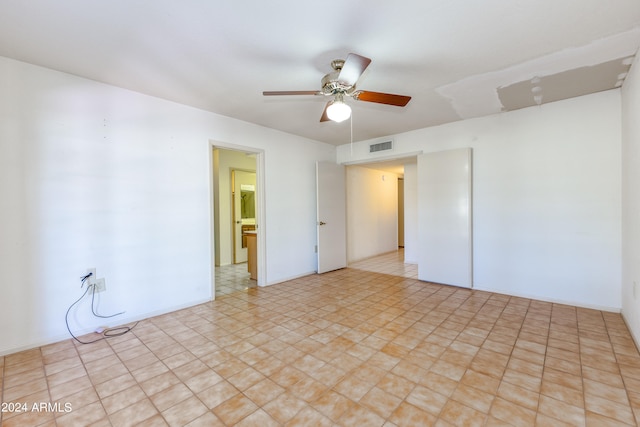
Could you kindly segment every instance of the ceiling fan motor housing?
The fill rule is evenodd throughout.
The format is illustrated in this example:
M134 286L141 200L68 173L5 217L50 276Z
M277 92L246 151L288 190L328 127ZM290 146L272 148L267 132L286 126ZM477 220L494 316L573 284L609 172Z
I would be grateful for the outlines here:
M355 85L350 85L344 82L339 81L340 68L324 76L321 81L322 89L322 93L326 95L332 95L337 93L341 93L348 94L350 90L354 89Z

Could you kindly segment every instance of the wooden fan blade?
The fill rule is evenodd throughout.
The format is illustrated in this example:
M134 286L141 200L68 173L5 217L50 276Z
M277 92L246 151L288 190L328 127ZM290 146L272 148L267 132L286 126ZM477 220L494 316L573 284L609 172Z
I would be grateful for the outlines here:
M405 96L401 95L367 91L360 91L353 98L357 100L378 103L396 106L406 106L409 101L411 100L411 96Z
M293 95L320 95L323 93L321 92L316 90L314 91L263 91L263 95L266 96Z
M355 85L357 81L370 63L371 59L352 53L350 53L347 57L343 66L339 74L338 80L350 86Z
M327 109L328 107L331 103L331 101L330 101L326 104L321 117L320 122L323 122L330 121L330 120L327 114Z

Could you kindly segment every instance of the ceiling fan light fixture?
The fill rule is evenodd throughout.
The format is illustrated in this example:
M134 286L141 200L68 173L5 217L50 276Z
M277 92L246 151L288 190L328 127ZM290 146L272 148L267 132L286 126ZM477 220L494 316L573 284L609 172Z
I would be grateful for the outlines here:
M347 119L351 116L351 108L347 104L340 100L335 100L327 107L326 112L328 118L333 121L338 123L343 121Z
M351 118L351 107L344 103L344 97L349 97L354 100L403 107L411 100L410 96L360 90L356 90L356 84L372 60L350 52L345 60L337 59L330 63L334 71L327 74L322 78L320 90L304 91L264 91L263 96L290 95L320 95L334 98L325 105L319 122L333 121L338 123Z

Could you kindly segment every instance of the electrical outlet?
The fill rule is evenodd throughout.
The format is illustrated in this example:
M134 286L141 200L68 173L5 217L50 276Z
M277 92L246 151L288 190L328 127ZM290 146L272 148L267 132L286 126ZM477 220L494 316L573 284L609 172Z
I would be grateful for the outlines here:
M95 292L97 293L106 291L106 282L105 278L100 278L96 280L95 287Z
M89 276L86 282L87 285L94 285L96 282L96 268L88 268L86 272L86 274L92 273L91 276Z

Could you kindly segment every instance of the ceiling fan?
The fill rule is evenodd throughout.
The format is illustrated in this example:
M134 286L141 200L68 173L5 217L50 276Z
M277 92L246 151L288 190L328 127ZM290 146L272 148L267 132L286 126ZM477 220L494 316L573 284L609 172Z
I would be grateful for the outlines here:
M412 97L401 95L360 90L356 89L356 83L372 60L350 52L346 60L338 59L332 61L331 65L334 70L323 77L321 81L321 89L308 91L264 91L263 96L298 95L320 95L334 97L326 105L319 122L331 121L340 122L349 118L351 114L351 109L344 101L345 97L350 97L356 100L405 107Z

